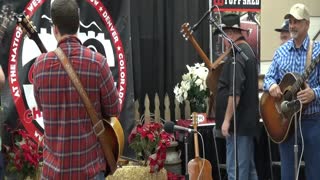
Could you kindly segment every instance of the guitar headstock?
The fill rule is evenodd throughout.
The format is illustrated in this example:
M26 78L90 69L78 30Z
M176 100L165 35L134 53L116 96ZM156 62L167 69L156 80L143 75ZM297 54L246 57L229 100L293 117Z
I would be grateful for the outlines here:
M194 130L197 130L198 122L198 114L195 112L193 112L192 115L193 122L193 126Z
M194 31L192 31L190 26L189 23L184 23L181 27L181 31L180 32L184 35L182 36L186 39L184 40L188 40L191 35L192 37L192 32Z
M16 16L15 14L16 21L17 19L17 24L22 28L23 32L27 34L30 39L35 40L35 37L38 36L38 33L35 26L33 25L32 21L29 20L29 17L25 16L25 14L17 14Z

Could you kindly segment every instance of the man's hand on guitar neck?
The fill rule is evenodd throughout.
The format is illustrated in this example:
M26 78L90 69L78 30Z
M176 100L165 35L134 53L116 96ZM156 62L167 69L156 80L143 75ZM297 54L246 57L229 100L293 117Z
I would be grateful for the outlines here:
M297 99L301 101L302 104L306 104L314 100L315 98L315 94L314 92L306 82L305 85L305 89L302 90L297 93Z
M278 98L282 98L280 97L284 94L281 92L281 90L278 84L272 84L270 88L269 89L269 94L273 97Z

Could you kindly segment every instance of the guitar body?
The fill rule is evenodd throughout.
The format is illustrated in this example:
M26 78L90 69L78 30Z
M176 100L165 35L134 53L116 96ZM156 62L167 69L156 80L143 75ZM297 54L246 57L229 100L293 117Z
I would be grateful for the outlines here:
M205 159L199 158L201 157L197 157L188 162L188 168L189 180L212 180L212 167L209 161ZM203 170L202 168L203 165Z
M271 96L268 92L264 92L261 97L259 107L260 105L260 115L263 120L265 128L271 139L276 143L280 143L286 140L286 139L291 133L294 122L292 121L295 113L300 111L295 111L291 109L287 112L283 113L281 111L281 103L284 101L290 101L296 99L296 92L292 92L292 86L300 77L300 75L292 73L286 73L279 85L280 88L284 95L281 99L277 99Z
M209 70L209 72L206 79L206 84L210 91L211 92L209 98L209 108L208 117L214 118L216 116L215 112L216 106L216 98L218 82L219 78L223 68L224 62L222 62L214 69Z
M206 81L207 86L214 96L216 95L218 82L219 78L223 68L224 63L220 63L215 69L209 70L209 71Z
M115 117L112 117L104 121L105 131L103 136L100 136L99 140L103 142L100 143L109 148L111 148L112 153L116 161L119 160L119 159L122 154L124 147L124 133L121 125L119 120ZM114 166L116 167L117 165L111 165L107 163L107 170L106 175L111 174L113 174L116 169L112 168ZM105 148L102 149L105 150Z

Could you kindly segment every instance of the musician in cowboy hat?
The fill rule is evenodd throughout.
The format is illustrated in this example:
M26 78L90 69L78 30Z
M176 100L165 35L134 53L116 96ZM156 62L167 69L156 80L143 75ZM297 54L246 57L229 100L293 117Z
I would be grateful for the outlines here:
M227 29L231 29L243 31L249 31L246 29L241 28L240 17L239 15L235 14L228 14L224 15L221 19L222 23L221 22L220 26L222 29L223 30ZM221 33L219 29L218 29L213 33L216 35L220 33Z
M254 157L254 138L257 134L259 120L258 101L258 71L257 60L249 44L246 42L242 32L247 30L241 28L239 15L235 14L227 14L222 17L222 28L228 37L234 41L248 58L249 59L244 59L239 52L229 53L225 60L222 71L219 78L216 100L216 124L217 132L221 131L222 135L226 138L226 146L227 152L226 161L228 177L229 180L235 180L235 162L236 160L239 174L239 180L245 180L249 179L254 180L258 179L255 166ZM233 52L232 45L226 40L224 41L227 51ZM237 148L238 158L235 160L235 146ZM234 143L234 138L237 138L237 146ZM234 131L234 122L236 122L236 131ZM216 34L221 32L217 29ZM234 97L236 103L234 108ZM236 79L234 84L233 77ZM233 116L236 111L235 119ZM233 70L235 65L235 71Z

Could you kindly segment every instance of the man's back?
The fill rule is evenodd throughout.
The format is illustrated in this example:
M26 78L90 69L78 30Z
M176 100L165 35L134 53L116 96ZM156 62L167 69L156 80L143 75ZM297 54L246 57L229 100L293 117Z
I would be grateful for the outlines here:
M258 90L258 80L257 61L255 56L250 46L246 43L239 44L239 46L250 60L246 60L238 53L236 54L235 85L233 90L233 70L234 72L233 58L229 57L225 63L223 70L219 79L218 91L217 100L217 128L220 129L224 120L225 115L229 96L233 96L234 89L236 96L240 96L240 100L237 109L237 118L239 121L237 126L237 130L240 135L255 135L257 127L258 121ZM233 131L233 125L230 126L230 131Z
M105 170L105 163L104 156L96 136L92 130L92 124L90 119L78 93L74 87L70 79L59 60L53 52L46 53L48 54L43 54L36 60L34 69L35 95L38 104L42 110L43 114L45 128L44 151L44 166L43 175L49 177L54 177L63 179L69 177L80 179L94 176L97 172ZM69 59L78 76L99 116L117 116L119 112L119 106L117 90L114 85L114 81L106 60L103 56L88 49L81 45L77 38L71 36L59 42L60 46Z

